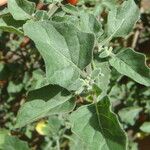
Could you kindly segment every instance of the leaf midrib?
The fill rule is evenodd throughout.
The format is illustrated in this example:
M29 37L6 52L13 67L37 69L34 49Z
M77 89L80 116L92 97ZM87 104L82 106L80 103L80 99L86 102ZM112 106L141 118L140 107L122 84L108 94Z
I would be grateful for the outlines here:
M44 109L45 110L41 112L38 116L37 118L37 116L32 118L32 119L29 120L31 121L26 121L26 123L18 127L22 127L32 122L37 120L38 118L39 120L39 116L41 118L46 116L49 114L45 115L45 112L46 114L49 110L50 112L50 109L54 109L54 108L59 106L60 105L61 105L66 102L70 100L71 99L66 99L66 100L62 102L57 104L57 105L52 108ZM51 102L51 100L56 100L57 102L57 99L52 99L50 100L46 102L44 100L45 104L46 104L50 102ZM42 99L41 101L43 101Z
M142 80L142 82L145 82L146 85L150 85L148 84L146 84L148 81L148 83L150 82L145 79L146 78L148 78L144 76L144 77L139 73L134 70L130 65L120 58L119 59L116 55L114 58L111 59L114 59L114 62L116 58L117 60L123 62L125 64L127 64L125 65L129 68L128 69L132 71L139 76ZM111 60L110 59L110 61L111 61Z
M46 42L49 46L53 48L58 55L60 55L65 59L71 64L73 65L71 66L73 66L80 72L82 72L82 70L72 61L60 52L58 51L60 50L58 50L52 46L49 42ZM66 41L64 37L57 31L63 38L65 41L68 49L67 49L69 52L69 49ZM43 28L48 36L47 36L49 39L50 42L50 39L46 28ZM44 41L42 41L40 42L46 43L44 42ZM53 27L56 29L54 26ZM49 52L48 54L50 55ZM43 50L43 52L44 52L44 51ZM70 56L70 53L69 54Z

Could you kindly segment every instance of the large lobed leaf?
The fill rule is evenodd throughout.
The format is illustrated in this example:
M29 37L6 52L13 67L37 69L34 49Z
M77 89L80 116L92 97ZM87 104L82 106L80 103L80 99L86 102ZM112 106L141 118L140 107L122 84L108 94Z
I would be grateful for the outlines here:
M112 66L120 73L127 76L131 78L135 81L146 86L150 86L150 69L146 66L145 61L145 57L144 55L137 52L135 52L131 49L129 48L122 51L110 59L110 61L109 61L111 65Z
M70 93L66 90L61 87L54 85L49 85L36 90L30 92L28 97L28 101L30 102L26 102L20 109L17 116L17 122L15 127L18 128L22 127L37 120L50 115L58 114L62 113L66 113L70 111L74 108L74 101Z
M108 17L108 22L107 27L108 25L107 35L113 37L122 37L127 35L132 31L133 27L139 18L140 14L139 8L136 5L134 1L135 0L127 0L129 1L125 1L121 6L117 7L117 6L110 10Z
M71 24L67 23L59 23L48 21L38 21L40 22L36 22L28 23L24 25L24 29L25 35L29 36L35 43L43 58L45 62L47 80L48 80L50 84L57 84L61 86L69 89L69 86L79 78L82 73L82 70L91 62L92 56L92 52L95 38L93 34L81 32Z
M80 107L79 109L71 114L70 119L72 126L72 131L79 136L80 139L87 145L89 150L126 150L126 137L124 132L121 127L115 114L111 112L109 99L105 96L103 99L96 104L93 104Z

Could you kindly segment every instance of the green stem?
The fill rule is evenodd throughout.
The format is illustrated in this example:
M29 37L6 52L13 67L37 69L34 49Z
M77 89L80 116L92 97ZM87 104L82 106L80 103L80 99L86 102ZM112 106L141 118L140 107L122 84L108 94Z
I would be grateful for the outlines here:
M57 148L57 150L60 150L60 147L59 138L57 138L56 142Z
M91 65L93 70L97 68L96 67L94 61L92 59L92 64Z
M63 135L63 137L71 141L75 142L75 140L69 136L67 135Z

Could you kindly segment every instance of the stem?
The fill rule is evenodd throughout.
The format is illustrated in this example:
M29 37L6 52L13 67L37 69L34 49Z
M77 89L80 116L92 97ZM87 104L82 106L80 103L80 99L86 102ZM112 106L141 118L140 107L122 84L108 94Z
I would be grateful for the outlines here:
M140 34L141 29L143 28L143 24L141 23L140 22L139 26L136 31L133 38L132 46L130 47L135 48ZM142 15L143 12L143 8L141 6L140 11Z
M63 135L63 137L71 141L75 142L75 140L69 136L67 135Z
M97 68L96 67L94 61L92 59L92 64L91 65L93 70Z
M50 146L51 148L52 142L49 142L45 149L45 150L49 150Z
M60 147L59 138L57 138L56 142L57 148L57 150L60 150Z

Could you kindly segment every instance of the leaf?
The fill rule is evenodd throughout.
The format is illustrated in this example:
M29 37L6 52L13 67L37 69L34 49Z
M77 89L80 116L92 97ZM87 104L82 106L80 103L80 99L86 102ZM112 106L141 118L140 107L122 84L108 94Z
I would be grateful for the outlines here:
M22 83L16 84L14 82L10 81L7 88L8 93L11 94L17 93L21 92L21 91L23 88L23 84Z
M48 20L49 18L48 13L46 11L42 10L37 10L35 14L35 18L38 20Z
M12 16L9 14L5 15L2 15L4 16L0 18L0 30L2 30L8 32L12 32L18 34L22 34L23 36L23 31L22 33L21 28L25 22L24 21L20 21L14 20Z
M6 15L10 14L8 8L4 8L4 9L0 11L0 18L5 16Z
M135 0L127 0L129 1L125 1L121 6L113 8L109 13L108 18L107 29L107 33L108 37L123 37L127 35L131 32L133 27L139 18L140 14L139 8L136 5L134 1Z
M110 9L111 10L115 8L117 3L117 0L102 0L102 3L105 7Z
M72 16L68 15L66 15L62 17L61 18L67 22L73 23L78 29L84 32L91 33L93 33L98 36L101 36L103 33L102 25L94 15L90 13L84 12L79 10L75 7L71 5L65 5L63 8L64 11L70 14L72 14ZM58 16L56 17L55 15L54 19L56 18L57 20Z
M138 83L142 84L146 86L150 86L150 69L146 66L145 61L145 57L144 55L137 52L134 52L131 48L130 50L129 48L122 51L113 57L109 61L112 67L113 67L120 73L129 77Z
M96 104L94 106L94 104L83 106L81 107L71 114L70 119L72 126L72 131L77 135L78 135L81 140L88 146L89 146L89 150L126 150L126 137L124 132L121 127L115 114L111 112L109 98L105 97Z
M40 69L36 69L38 70L34 70L32 73L32 77L31 81L30 85L31 83L30 91L33 90L35 90L43 87L49 85L49 84L46 78L45 72L44 72Z
M140 130L146 133L150 133L150 122L144 122L140 128Z
M62 10L67 13L68 13L68 14L79 15L79 11L78 8L70 4L65 4L67 5L62 6Z
M18 113L17 118L17 122L15 128L19 128L24 126L37 120L44 117L51 115L57 114L66 113L70 111L74 108L74 99L73 99L68 91L58 86L54 85L49 85L36 90L29 93L28 100L30 102L25 102L27 103L23 104Z
M51 116L50 118L49 116L48 123L49 129L50 133L49 131L49 136L53 136L52 137L56 135L58 136L60 128L61 128L62 124L62 120L59 120L61 119L57 116Z
M76 149L83 150L89 150L87 146L79 137L74 134L70 137L70 143L69 141L70 149L71 150L78 150Z
M139 114L142 110L143 109L137 106L133 106L135 107L129 107L121 109L118 113L122 121L123 122L130 125L134 125L136 120L137 119Z
M123 100L126 92L126 88L125 90L124 85L123 86L116 84L111 88L111 89L109 93L110 102L114 105L118 105L116 104L120 103L121 100Z
M106 62L100 63L95 61L95 64L96 68L102 69L101 70L101 75L98 76L95 81L96 85L102 90L101 97L102 97L106 96L107 92L109 86L108 86L110 82L110 78L111 70L110 70L108 62Z
M24 20L31 19L33 12L34 14L35 8L35 3L27 1L28 0L8 0L8 8L10 12L14 18L14 19L19 20Z
M29 148L26 142L22 141L16 137L9 135L6 131L2 130L0 130L0 149L3 150L29 150Z
M103 33L102 25L100 23L93 14L84 13L80 13L79 17L80 15L79 25L78 25L80 30L88 33L94 33L98 35L99 36L101 36Z
M92 56L92 52L94 44L95 39L93 34L85 33L84 33L80 31L71 24L67 23L59 23L47 21L38 21L40 22L28 23L24 25L24 29L25 35L29 36L35 43L45 62L47 80L48 80L50 84L57 84L61 86L69 89L69 86L78 79L83 72L81 71L91 62Z
M139 150L138 143L131 141L129 141L129 150Z

